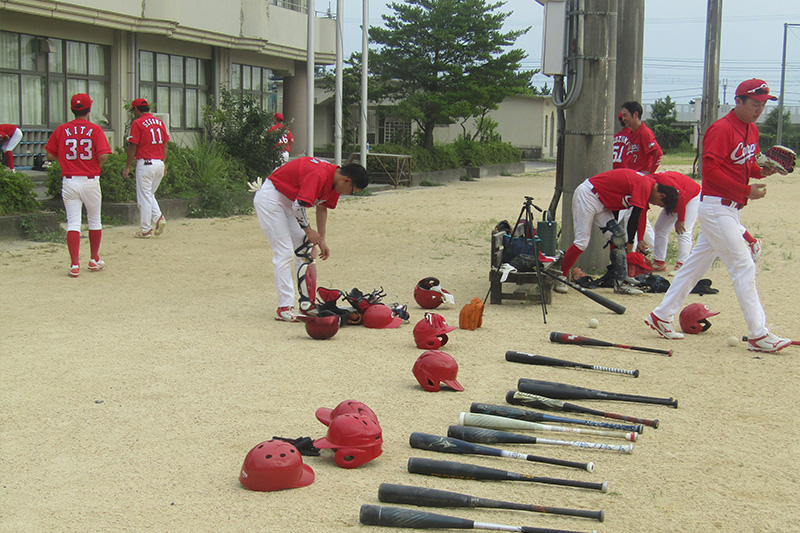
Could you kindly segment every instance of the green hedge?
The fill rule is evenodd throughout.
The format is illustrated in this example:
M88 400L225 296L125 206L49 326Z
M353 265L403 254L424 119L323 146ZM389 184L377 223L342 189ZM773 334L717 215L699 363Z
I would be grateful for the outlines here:
M521 152L508 143L497 141L483 143L462 139L446 145L435 145L431 150L416 146L411 147L394 144L374 145L370 147L370 151L375 153L408 154L412 155L412 172L426 172L466 167L505 163L512 163L521 161ZM369 159L367 168L371 172L378 172L382 170L378 162Z
M27 176L20 172L13 171L4 166L0 166L0 215L7 215L28 213L41 210L41 205L38 201L34 192L34 184Z

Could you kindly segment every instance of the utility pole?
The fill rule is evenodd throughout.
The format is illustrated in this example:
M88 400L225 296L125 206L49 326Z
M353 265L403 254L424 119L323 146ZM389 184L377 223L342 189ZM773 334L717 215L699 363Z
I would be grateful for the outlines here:
M619 129L616 118L623 102L636 101L642 102L644 24L645 5L643 0L618 0L616 59L616 80L615 105L613 110L616 127L615 131Z
M702 143L705 132L712 123L716 120L719 103L719 71L722 18L722 0L708 0L707 13L706 47L704 65L703 95L701 105L701 112L698 149L702 155ZM702 176L702 156L698 164L698 173Z

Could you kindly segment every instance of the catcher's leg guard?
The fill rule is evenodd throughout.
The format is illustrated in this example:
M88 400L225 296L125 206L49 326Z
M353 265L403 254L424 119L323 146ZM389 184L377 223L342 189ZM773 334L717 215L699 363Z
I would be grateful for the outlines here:
M301 312L306 313L315 308L316 288L316 265L312 254L313 250L313 246L306 237L303 242L295 251L295 255L302 259L302 263L299 267L297 273L297 280L299 296L299 305Z

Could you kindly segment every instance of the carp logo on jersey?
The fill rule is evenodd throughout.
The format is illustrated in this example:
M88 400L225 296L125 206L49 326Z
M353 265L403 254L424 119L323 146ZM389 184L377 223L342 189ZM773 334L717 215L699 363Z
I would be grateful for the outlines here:
M631 202L632 195L625 195L621 200L622 205L626 208L629 208L634 206Z
M745 146L744 143L740 142L730 155L731 160L733 164L742 165L746 163L748 159L755 156L756 150L756 143L750 144Z

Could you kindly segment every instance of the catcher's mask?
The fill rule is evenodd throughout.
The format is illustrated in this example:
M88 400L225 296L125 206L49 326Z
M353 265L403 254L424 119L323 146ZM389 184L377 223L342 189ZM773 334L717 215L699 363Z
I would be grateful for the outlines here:
M239 477L240 482L245 488L255 491L272 491L309 486L314 480L314 472L310 466L304 464L300 452L290 443L277 440L269 440L256 445L247 455L243 463Z
M373 420L378 423L377 416L372 409L362 402L354 400L347 400L340 402L334 409L322 407L317 409L315 415L318 420L325 425L329 426L332 420L337 417L344 414L356 414Z
M448 333L458 328L448 325L442 315L431 313L425 313L424 318L419 321L414 328L413 335L418 348L426 350L435 350L445 345L449 339L447 333Z
M392 309L386 305L380 304L375 304L369 306L363 313L363 325L368 328L378 329L391 328L397 328L402 322L401 317L395 317Z
M445 352L430 350L425 352L418 358L413 367L412 371L415 377L424 390L431 392L439 392L441 382L457 391L463 391L464 389L456 379L458 370L458 365L454 358Z
M442 288L438 279L434 277L428 277L419 281L414 290L414 298L418 305L425 309L435 309L444 301L451 301L452 297L449 292Z
M382 452L382 434L380 426L376 421L368 417L354 414L343 414L332 419L325 437L315 440L314 447L335 449L334 461L336 465L342 468L355 468L379 456Z
M309 336L315 339L327 339L332 337L338 332L341 321L340 315L331 314L326 316L299 316L298 318L305 323L305 329Z
M680 314L679 321L682 331L688 334L697 334L707 330L711 327L711 323L706 318L720 314L719 313L710 311L706 305L701 303L694 303L685 307Z

